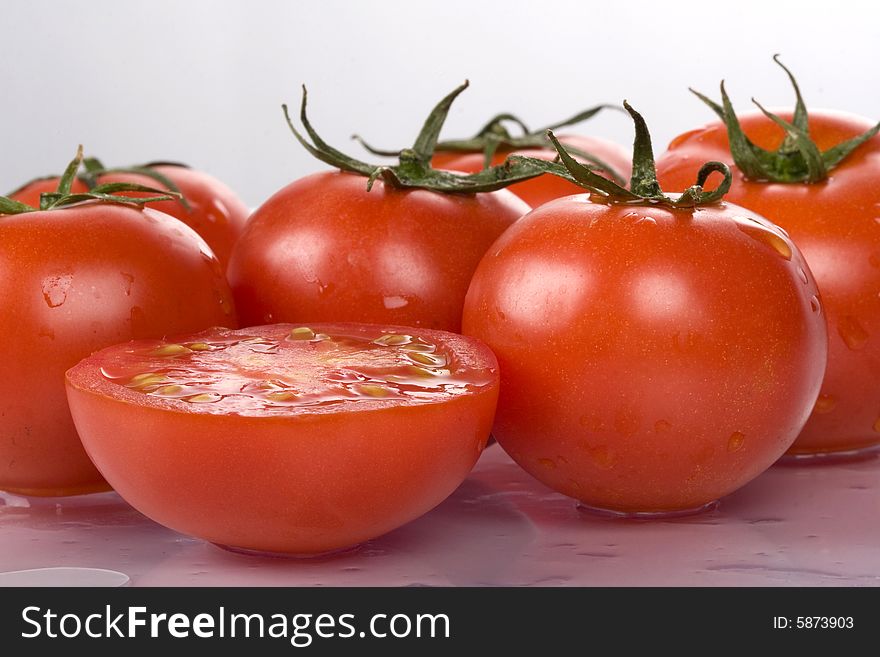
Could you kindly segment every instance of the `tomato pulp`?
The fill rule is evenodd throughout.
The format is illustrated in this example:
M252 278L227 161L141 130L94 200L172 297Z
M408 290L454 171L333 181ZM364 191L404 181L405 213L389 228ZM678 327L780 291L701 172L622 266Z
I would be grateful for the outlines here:
M817 396L826 358L826 330L816 285L799 251L782 232L750 211L720 202L693 210L591 201L590 195L576 195L545 204L516 223L491 248L478 267L465 301L463 331L486 342L498 356L503 383L493 436L524 469L549 486L594 508L626 513L668 512L700 508L750 481L784 453L802 427Z
M786 230L805 256L817 280L828 323L828 365L821 392L809 419L789 453L798 455L841 452L864 449L880 444L880 239L880 137L871 138L835 167L826 181L814 184L761 182L745 179L732 161L726 129L720 121L677 137L658 161L657 170L661 184L680 188L693 178L700 162L711 159L728 163L734 172L734 182L726 198L761 214ZM873 126L867 119L837 112L811 111L809 115L810 135L822 151L862 133ZM778 147L784 136L776 124L762 114L750 113L738 116L744 132L756 145L769 149ZM792 113L778 112L788 121Z
M618 144L604 139L579 135L559 135L563 144L591 153L613 168L617 174L625 180L629 180L632 168L632 161L625 148ZM583 189L575 184L555 176L545 175L512 185L508 188L533 208L537 207L551 200L574 194L582 193ZM461 154L441 151L435 154L432 160L433 167L465 172L477 172L483 168L485 159L482 153ZM501 165L509 155L525 156L547 160L554 160L558 154L551 148L532 148L512 151L499 151L492 158L491 165ZM608 175L600 171L600 175Z
M254 213L232 255L228 273L243 325L277 322L346 321L384 323L459 331L464 297L474 269L487 248L509 226L530 208L507 190L475 194L442 194L424 190L397 190L377 180L370 192L364 176L338 172L323 172L304 177L273 195Z
M202 239L180 221L156 211L115 204L90 202L55 210L0 216L0 295L5 309L0 315L0 361L4 365L0 383L0 490L37 495L66 495L107 489L106 483L84 453L71 419L64 391L64 371L89 354L105 346L127 340L202 329L211 325L235 325L234 305L220 265Z
M279 324L232 331L216 329L167 341L138 341L111 347L89 357L66 374L71 409L88 454L115 489L137 509L163 525L225 546L269 552L311 554L349 547L389 531L425 513L446 498L465 478L487 442L498 393L497 363L491 351L476 340L448 333L421 329L355 324L312 324L305 326Z

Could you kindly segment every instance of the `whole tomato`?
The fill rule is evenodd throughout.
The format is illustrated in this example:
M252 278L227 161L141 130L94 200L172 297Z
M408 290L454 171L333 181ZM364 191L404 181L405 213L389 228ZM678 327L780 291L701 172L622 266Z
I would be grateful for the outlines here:
M709 102L724 119L676 137L657 164L658 177L663 185L676 189L695 174L698 161L708 158L729 163L735 177L727 199L763 215L786 230L802 252L817 280L828 324L828 365L821 391L809 419L788 453L801 456L846 453L873 448L880 444L880 224L880 137L873 136L878 128L865 118L834 111L806 111L796 84L797 106L794 112L735 114L724 91L724 107ZM763 151L764 168L756 167L753 160L760 149L780 149ZM838 146L856 138L844 151ZM744 143L743 134L751 141L753 148ZM733 153L729 134L735 135Z
M224 183L204 172L175 163L158 163L129 168L107 169L93 159L90 171L80 179L76 179L71 186L72 192L84 192L94 185L121 182L132 183L182 193L183 199L174 199L153 201L144 205L178 218L192 228L206 241L225 269L233 246L243 230L250 211L240 198ZM35 180L12 193L11 198L35 207L39 207L41 193L54 191L60 179L55 177ZM144 192L120 192L121 196L142 197Z
M486 342L498 356L503 381L493 436L518 464L545 484L594 508L627 514L680 512L704 507L755 478L787 450L805 422L818 393L826 359L826 329L815 282L801 254L785 234L753 212L719 200L724 188L708 194L701 188L711 170L727 171L723 164L711 163L681 197L664 196L657 185L647 131L640 116L631 110L638 129L632 191L624 190L582 168L558 146L565 168L548 164L549 170L581 182L591 193L556 200L537 208L505 232L481 261L467 294L462 330Z
M496 238L529 208L506 190L465 196L447 195L425 190L399 190L378 180L369 192L363 176L342 172L323 172L305 177L280 190L255 211L234 251L227 271L243 325L298 321L349 321L393 324L459 331L464 297L476 264Z
M31 211L9 199L0 198L0 241L4 244L0 261L0 293L5 309L0 315L0 361L4 364L0 383L0 489L28 495L68 495L106 489L107 485L82 449L69 412L64 390L64 371L97 349L135 338L160 337L166 334L235 324L233 302L220 265L203 240L179 220L154 210L135 206L132 200L115 196L115 188L95 187L90 197L109 192L114 200L88 200L89 194L70 195L68 186L50 210Z
M432 113L414 147L401 154L400 166L376 167L345 156L322 141L305 117L305 94L300 118L314 145L295 134L313 155L343 170L314 174L296 181L279 191L254 212L232 255L227 273L243 323L338 321L385 323L459 331L465 293L477 263L495 239L530 208L502 187L537 173L502 165L469 175L431 169L430 161L436 137L450 104L464 85L445 98Z

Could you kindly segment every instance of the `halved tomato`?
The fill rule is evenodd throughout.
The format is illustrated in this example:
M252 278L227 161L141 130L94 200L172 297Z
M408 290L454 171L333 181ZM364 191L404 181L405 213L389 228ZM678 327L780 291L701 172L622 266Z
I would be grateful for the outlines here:
M106 479L133 506L162 525L224 546L266 552L313 554L352 546L391 530L427 512L443 500L465 479L485 445L491 428L499 387L496 357L478 340L440 331L361 324L324 324L305 326L278 324L235 331L217 328L170 341L135 341L99 351L67 372L67 390L73 417L87 452Z

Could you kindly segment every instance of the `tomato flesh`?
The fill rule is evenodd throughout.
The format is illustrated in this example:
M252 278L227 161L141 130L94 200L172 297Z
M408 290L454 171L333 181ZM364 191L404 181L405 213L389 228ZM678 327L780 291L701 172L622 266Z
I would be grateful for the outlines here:
M496 351L502 374L502 389L493 436L524 469L549 486L592 507L627 513L666 512L700 508L750 481L783 454L805 422L818 393L825 362L826 332L816 286L800 253L781 231L748 211L725 203L693 211L593 202L584 194L548 203L521 219L499 239L478 267L466 299L463 328Z
M168 341L139 341L104 349L72 368L67 375L69 404L87 452L103 475L130 504L163 525L222 545L269 552L310 554L349 547L396 528L435 507L463 481L487 442L498 393L497 363L490 350L476 340L442 332L358 324L274 325L232 331L217 329Z

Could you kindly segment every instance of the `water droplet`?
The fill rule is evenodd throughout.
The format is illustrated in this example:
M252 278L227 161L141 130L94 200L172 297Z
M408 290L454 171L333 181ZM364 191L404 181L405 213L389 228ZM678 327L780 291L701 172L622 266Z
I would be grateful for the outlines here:
M737 431L732 434L728 440L727 447L728 452L734 453L740 450L743 446L745 437L743 433Z
M880 418L878 418L873 425L873 430L876 432L880 433Z
M870 336L867 332L861 325L856 318L850 315L847 315L840 318L837 325L838 333L848 348L852 350L859 350L863 348L867 342Z
M737 227L750 237L770 247L786 260L791 260L792 254L792 250L790 246L781 235L766 227L756 223L742 224L737 223Z
M125 272L121 272L122 277L126 296L130 296L132 287L134 280L134 276Z
M549 469L556 469L556 464L554 460L547 458L540 458L536 460L539 464Z
M671 429L671 424L667 421L662 419L655 422L654 427L655 432L660 433L668 431Z
M383 304L386 309L393 309L405 307L409 303L407 299L401 296L387 296L383 298Z
M804 284L808 284L809 280L806 272L802 267L798 266L797 269L798 274L800 278Z
M813 295L810 300L810 304L812 312L819 313L821 310L821 304L817 296Z
M73 278L72 274L64 274L60 275L54 275L45 277L42 281L42 292L45 301L50 308L54 308L62 305L66 300Z
M818 414L826 414L832 411L836 406L837 401L835 397L831 395L827 395L823 394L818 397L813 409L813 413Z

